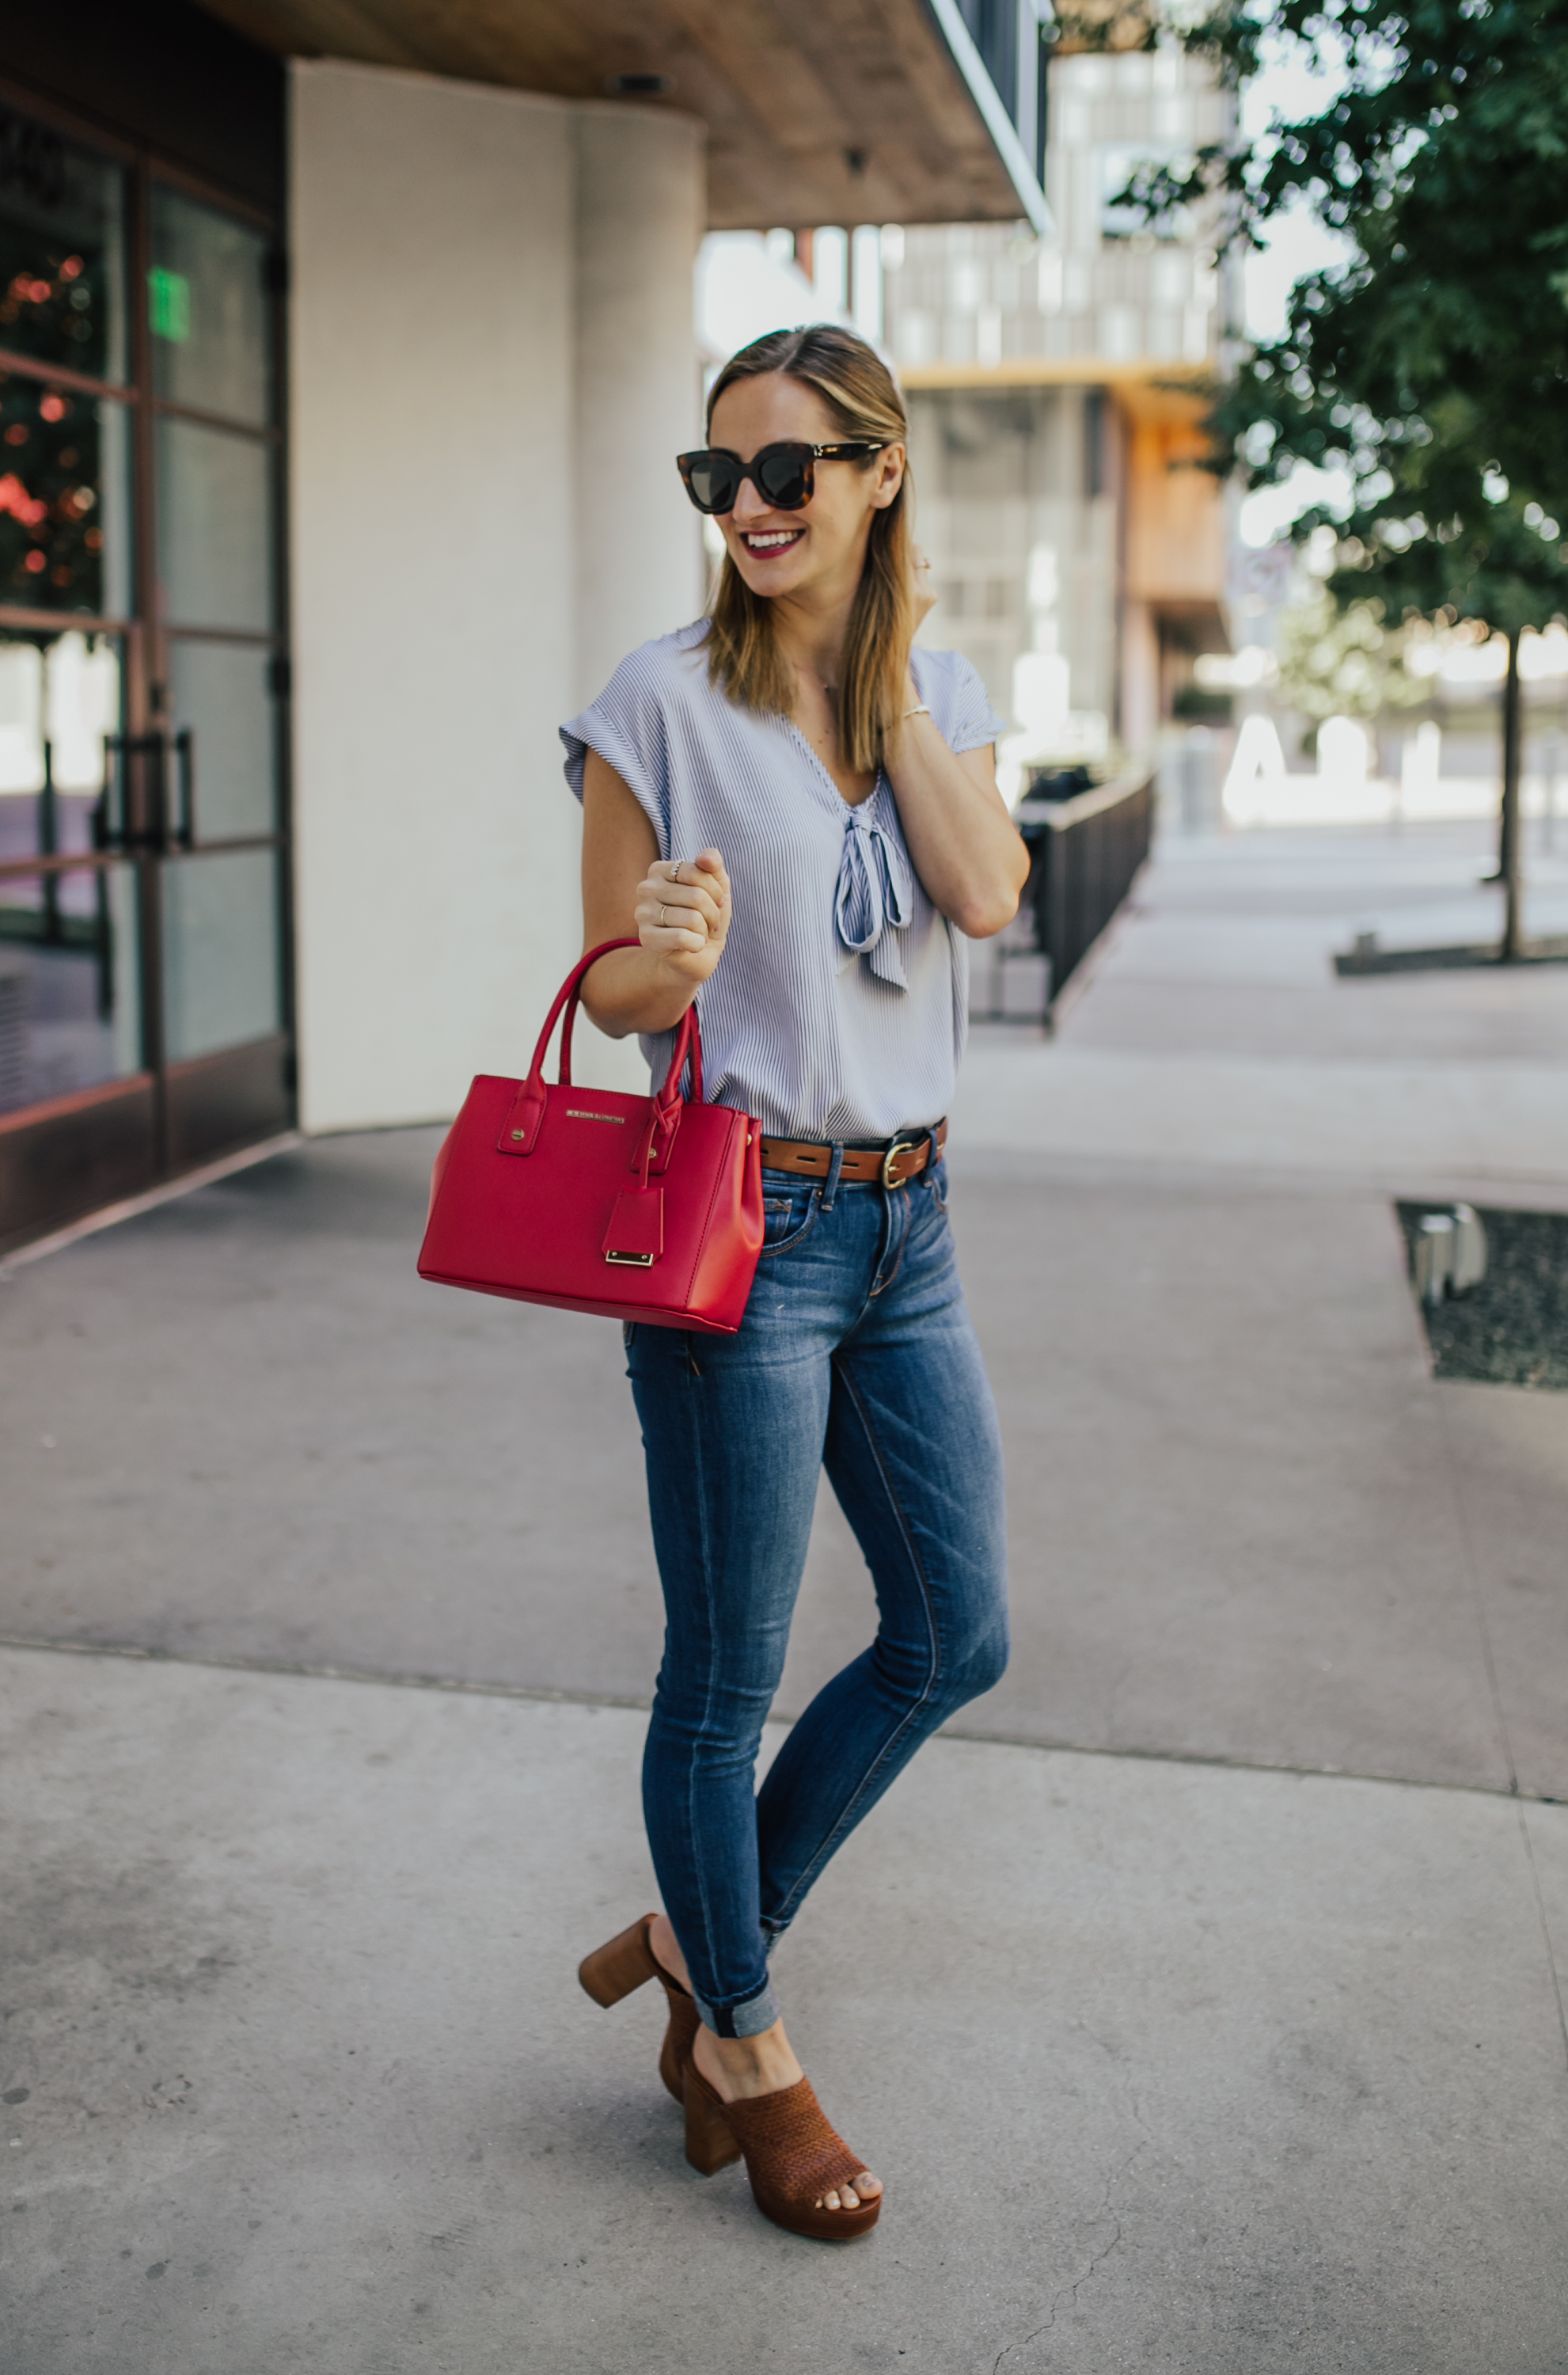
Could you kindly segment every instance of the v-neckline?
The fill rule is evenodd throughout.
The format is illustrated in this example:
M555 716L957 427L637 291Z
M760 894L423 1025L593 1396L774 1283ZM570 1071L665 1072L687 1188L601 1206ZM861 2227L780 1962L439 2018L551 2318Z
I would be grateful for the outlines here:
M878 762L872 786L862 800L853 802L845 798L821 758L792 715L784 715L783 722L795 738L815 771L823 787L829 792L839 809L852 816L870 807L876 800L884 779L884 770Z

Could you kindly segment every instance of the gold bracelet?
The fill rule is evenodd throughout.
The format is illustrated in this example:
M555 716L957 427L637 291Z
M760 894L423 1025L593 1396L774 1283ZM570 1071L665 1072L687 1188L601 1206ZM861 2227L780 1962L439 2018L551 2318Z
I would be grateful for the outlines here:
M904 711L902 715L901 722L918 715L931 715L928 704L921 703Z

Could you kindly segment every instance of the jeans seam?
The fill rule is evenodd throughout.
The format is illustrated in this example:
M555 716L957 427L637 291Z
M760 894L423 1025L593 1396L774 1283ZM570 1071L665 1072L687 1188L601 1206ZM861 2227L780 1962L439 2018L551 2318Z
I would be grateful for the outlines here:
M703 1601L708 1655L701 1735L706 1740L713 1717L718 1661L714 1649L716 1632L708 1498L704 1489L704 1467L700 1413L693 1412L692 1439L695 1498L700 1516L699 1542L703 1584ZM693 1855L692 1861L703 1926L703 1945L710 1967L715 1964L715 1942L709 1895L701 1859ZM691 1756L687 1783L688 1839L695 1840L698 1832L695 1801L699 1784L700 1755ZM690 1381L686 1391L693 1391Z
M886 1465L868 1413L845 1364L833 1360L864 1430L879 1477L895 1515L915 1576L926 1617L930 1648L929 1673L923 1690L867 1766L835 1824L804 1868L796 1883L778 1908L774 1918L784 1929L842 1839L855 1827L855 1809L906 1731L936 1696L941 1671L939 1636L933 1612L928 1580L906 1517Z
M867 1298L867 1304L878 1299L897 1280L908 1243L912 1224L908 1202L902 1207L904 1224L893 1259L893 1267L885 1278L880 1277L880 1262ZM905 1187L890 1191L890 1223L891 1215L890 1195L896 1193L907 1196L909 1189Z

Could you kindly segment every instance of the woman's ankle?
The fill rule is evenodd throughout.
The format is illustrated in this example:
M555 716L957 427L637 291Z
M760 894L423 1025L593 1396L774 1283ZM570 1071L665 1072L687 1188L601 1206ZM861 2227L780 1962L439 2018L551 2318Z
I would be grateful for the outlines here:
M699 2032L695 2052L699 2066L725 2099L778 2092L798 2082L803 2074L780 2020L757 2036L734 2038L720 2038L704 2026Z
M667 1916L660 1912L654 1919L649 1943L655 1961L666 1975L690 1993L690 1973L681 1947Z

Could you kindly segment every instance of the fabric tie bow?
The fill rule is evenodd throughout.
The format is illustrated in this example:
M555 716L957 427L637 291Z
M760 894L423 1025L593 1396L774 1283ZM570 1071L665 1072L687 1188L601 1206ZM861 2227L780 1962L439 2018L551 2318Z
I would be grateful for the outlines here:
M862 806L851 810L846 821L835 899L835 923L841 943L850 956L867 955L873 972L888 985L902 991L908 987L895 931L911 924L913 909L913 882L902 849L867 812L877 805L876 796Z

